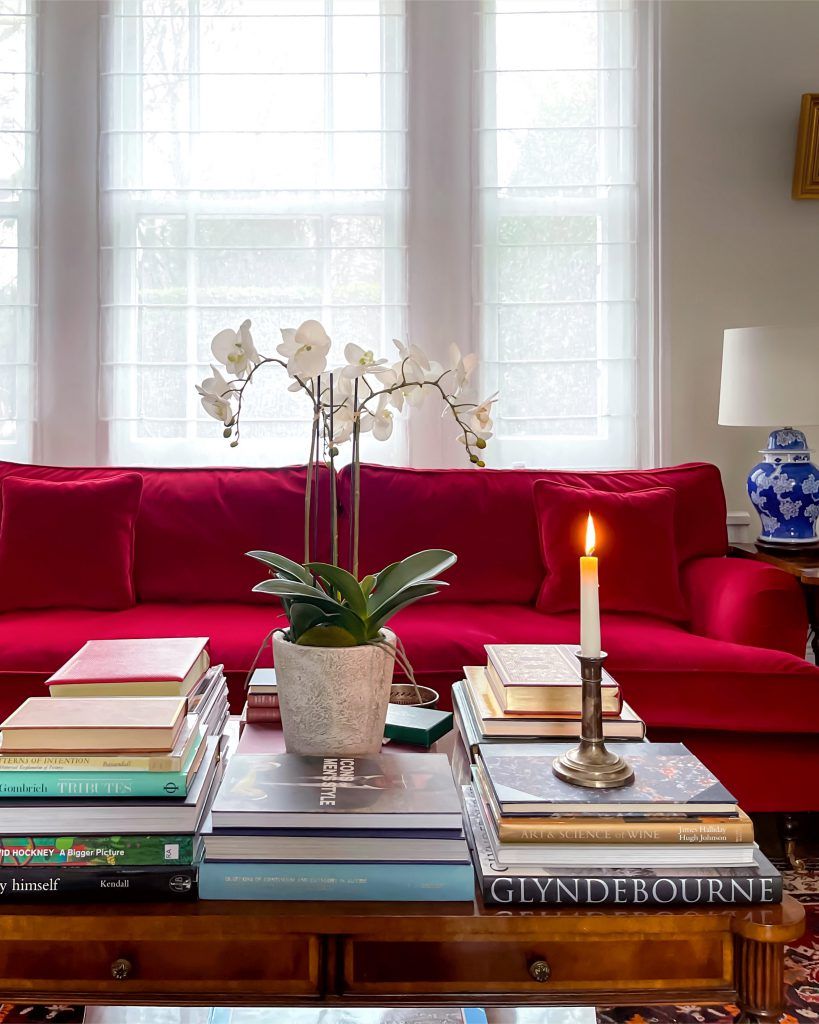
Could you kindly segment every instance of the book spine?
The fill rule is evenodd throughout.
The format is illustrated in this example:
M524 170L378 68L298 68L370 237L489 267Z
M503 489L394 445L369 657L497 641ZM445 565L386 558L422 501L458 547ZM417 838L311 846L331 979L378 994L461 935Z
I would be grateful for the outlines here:
M6 755L0 757L0 778L7 773L40 772L44 771L99 772L124 771L139 772L178 772L182 766L182 758L178 755L114 755L22 755L18 756Z
M537 904L555 906L623 905L634 906L708 905L723 906L781 903L782 898L782 876L766 877L737 875L713 877L679 876L668 877L658 873L650 877L570 876L554 876L544 877L509 875L482 879L482 890L485 903L496 905Z
M122 772L35 771L29 772L0 773L0 799L28 799L66 797L89 798L121 798L136 797L145 798L182 797L187 795L187 775L181 772L148 772L126 773Z
M0 867L0 904L17 900L43 902L58 901L64 898L111 902L134 899L176 899L195 898L197 894L197 868L179 867L92 868L80 871L57 867L45 867L22 869Z
M0 840L0 866L26 869L47 866L56 866L76 868L131 866L189 865L193 862L193 835L154 836L150 835L122 835L118 836L55 836L7 838Z
M474 874L470 864L290 863L225 863L205 862L200 866L199 893L201 899L270 900L433 901L472 901L474 894Z
M281 713L278 708L268 707L258 707L248 706L246 717L247 721L253 723L270 723L272 724L281 722Z
M279 708L279 698L277 694L257 694L249 693L247 700L248 707L255 708L260 708L264 707Z
M645 823L622 821L597 821L579 824L576 820L572 822L542 820L534 826L525 822L499 822L497 828L500 841L506 843L550 844L555 843L622 844L710 844L719 845L748 844L754 841L753 825L750 819L685 820Z

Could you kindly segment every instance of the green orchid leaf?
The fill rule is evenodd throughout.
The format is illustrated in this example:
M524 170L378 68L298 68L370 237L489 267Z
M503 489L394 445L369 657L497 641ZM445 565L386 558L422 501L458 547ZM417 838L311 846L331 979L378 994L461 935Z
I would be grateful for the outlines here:
M418 600L436 593L443 587L448 585L442 581L432 581L408 585L398 594L384 604L377 613L371 614L367 621L368 637L372 638L376 636L383 625L397 612Z
M321 562L308 562L305 567L340 593L342 597L356 614L363 618L367 613L367 600L359 583L352 574L340 567Z
M371 574L364 577L360 582L360 586L365 598L369 597L375 585L377 577Z
M336 611L342 607L337 600L316 587L293 581L278 579L269 579L263 581L252 588L254 592L266 593L283 598L290 599L297 598L301 602L316 605L331 611Z
M318 624L301 634L296 643L302 646L328 648L344 648L358 646L359 643L354 636L341 626L329 624Z
M274 569L285 578L303 583L307 585L312 585L313 581L311 574L304 566L284 556L271 552L255 550L246 552L247 556L263 563Z
M293 601L287 613L294 641L299 643L299 636L326 619L326 612L322 609L315 605Z
M457 559L454 553L441 549L429 549L410 556L379 574L375 588L368 599L368 611L371 616L377 615L382 607L406 587L428 580L453 565Z

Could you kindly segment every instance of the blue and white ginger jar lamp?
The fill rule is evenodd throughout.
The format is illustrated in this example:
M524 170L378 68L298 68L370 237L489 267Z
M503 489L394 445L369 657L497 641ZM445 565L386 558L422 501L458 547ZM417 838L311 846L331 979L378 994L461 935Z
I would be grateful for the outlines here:
M770 426L777 423L816 424L819 420L819 328L760 327L725 330L724 337L719 423L724 425L747 426ZM770 433L767 446L758 453L764 458L751 470L748 479L748 494L760 517L762 528L757 542L774 547L804 547L819 544L816 525L819 518L819 470L811 461L812 452L802 431L789 426L776 428Z

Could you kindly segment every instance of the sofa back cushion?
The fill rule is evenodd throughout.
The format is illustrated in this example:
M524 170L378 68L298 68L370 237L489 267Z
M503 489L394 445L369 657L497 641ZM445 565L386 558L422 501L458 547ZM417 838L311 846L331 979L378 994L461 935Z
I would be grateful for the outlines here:
M250 592L253 586L266 576L264 567L244 554L251 549L269 549L300 561L303 556L303 519L306 470L303 466L272 469L240 468L174 469L139 468L133 471L143 479L142 499L135 529L134 577L137 601L203 602L220 601L258 602L271 599ZM123 474L120 467L84 468L47 467L0 463L0 480L12 475L46 480L77 481ZM329 509L329 472L320 473L320 507L323 521ZM318 558L327 558L327 529L319 529Z
M143 484L140 474L129 472L80 481L60 482L9 476L2 481L2 515L0 519L0 611L52 608L125 609L135 604L134 573L135 527Z
M580 582L579 559L585 549L588 516L593 516L594 530L593 552L599 563L599 604L602 611L628 612L675 620L685 620L688 614L680 587L680 575L675 536L675 491L662 487L626 492L602 491L587 488L577 488L542 478L534 483L534 495L539 521L542 551L546 573L537 601L537 609L550 614L580 609Z
M451 585L433 600L534 604L544 575L533 489L536 480L547 479L577 487L624 492L665 486L675 492L675 538L679 563L704 555L724 555L727 550L726 507L719 470L710 464L691 464L654 470L605 472L548 472L543 470L441 469L411 469L369 465L361 466L360 574L377 571L394 561L423 548L442 547L456 552L459 561L442 577ZM339 494L341 503L340 530L342 564L349 565L349 466L340 473Z

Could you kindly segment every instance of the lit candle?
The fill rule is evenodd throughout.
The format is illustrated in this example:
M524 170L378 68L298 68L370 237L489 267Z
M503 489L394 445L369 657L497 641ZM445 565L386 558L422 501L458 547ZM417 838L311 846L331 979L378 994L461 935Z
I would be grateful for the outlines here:
M598 558L593 556L595 544L595 531L593 519L589 512L587 521L585 555L580 560L580 612L581 656L598 658L601 653L601 642L598 579Z

